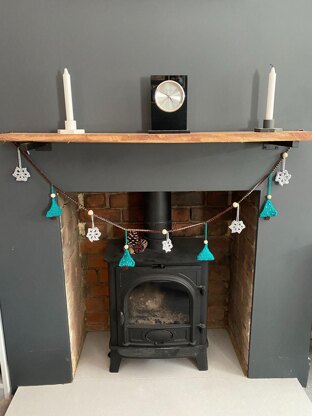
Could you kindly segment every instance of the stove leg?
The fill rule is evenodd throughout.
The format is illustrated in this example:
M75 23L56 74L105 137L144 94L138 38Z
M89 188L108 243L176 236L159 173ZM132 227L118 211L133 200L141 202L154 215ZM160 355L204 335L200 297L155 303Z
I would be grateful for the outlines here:
M204 350L199 352L196 356L196 362L198 369L198 370L203 371L209 370L208 369L207 355L207 351L206 349Z
M120 354L116 351L111 351L110 354L110 372L117 373L119 370L120 365L122 356L121 358Z

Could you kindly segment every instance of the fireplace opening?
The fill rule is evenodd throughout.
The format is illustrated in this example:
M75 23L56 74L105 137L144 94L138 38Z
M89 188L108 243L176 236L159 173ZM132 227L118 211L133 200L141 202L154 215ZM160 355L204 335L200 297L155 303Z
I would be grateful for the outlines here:
M175 259L172 253L164 253L165 259L172 259L172 263L164 268L158 255L148 263L151 251L159 249L154 247L161 243L162 237L150 242L144 254L133 254L138 266L131 272L136 273L146 267L144 276L153 276L149 281L137 281L137 276L130 277L131 285L122 296L120 309L126 312L126 322L121 335L124 341L134 345L161 342L161 336L171 342L198 343L201 338L202 325L211 328L225 328L229 334L244 373L248 373L249 345L257 232L260 192L254 192L241 205L240 215L247 228L240 234L232 234L228 227L235 216L234 210L209 225L209 247L216 259L209 263L206 271L196 269L196 252L200 251L204 239L202 226L175 233L174 247L177 251ZM91 226L89 217L85 211L77 209L75 205L66 201L59 201L62 206L61 229L71 348L73 368L75 372L86 332L110 330L109 288L109 266L103 255L112 243L116 257L121 257L124 237L123 231L108 224L95 221L101 233L100 241L91 243L86 237L87 229ZM173 227L180 227L206 220L239 199L244 191L218 191L196 192L167 192L170 198L171 208L169 218L167 212L162 222L172 221ZM138 192L129 193L99 192L71 194L86 208L92 209L101 216L129 228L146 228L144 213L146 206L145 194ZM181 266L189 268L184 272L182 281L166 281L166 274L181 277ZM207 275L208 290L197 288L204 285L195 281L202 275ZM152 327L162 328L166 332L154 334ZM201 319L205 308L207 317L204 323ZM202 306L194 310L194 300ZM125 280L129 282L129 274L124 274ZM184 279L189 283L191 288L186 288ZM201 299L207 299L206 305ZM152 216L149 221L154 221Z
M183 286L171 281L165 282L156 282L152 281L143 283L135 287L130 293L127 300L128 308L128 321L130 325L184 324L190 324L190 300L189 295Z

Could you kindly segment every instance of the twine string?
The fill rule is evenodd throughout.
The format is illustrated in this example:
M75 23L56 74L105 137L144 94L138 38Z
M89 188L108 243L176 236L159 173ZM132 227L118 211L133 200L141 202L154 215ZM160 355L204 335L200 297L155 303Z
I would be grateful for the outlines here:
M18 161L18 165L21 170L22 168L21 155L20 150L21 149L17 148Z
M237 207L236 219L237 223L239 220L239 216L240 206L239 203Z
M272 181L272 174L270 174L268 178L268 195L271 195Z

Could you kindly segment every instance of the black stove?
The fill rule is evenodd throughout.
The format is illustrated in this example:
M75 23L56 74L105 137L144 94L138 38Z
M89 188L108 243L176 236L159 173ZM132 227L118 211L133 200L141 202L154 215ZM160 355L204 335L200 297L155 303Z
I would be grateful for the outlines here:
M126 269L119 267L118 263L122 255L124 241L112 240L105 253L105 259L109 264L110 325L111 329L110 348L110 372L118 372L120 364L122 358L165 358L194 357L199 370L207 370L207 307L208 267L207 262L196 261L196 257L203 245L202 239L192 238L173 238L173 249L169 254L161 250L161 242L164 237L160 234L160 238L153 235L148 247L144 252L133 256L136 263L135 267ZM147 194L148 201L147 206L153 201L153 221L148 221L149 228L161 229L166 227L170 228L170 218L159 214L161 224L155 224L155 211L157 216L157 206L168 213L168 193L157 193Z

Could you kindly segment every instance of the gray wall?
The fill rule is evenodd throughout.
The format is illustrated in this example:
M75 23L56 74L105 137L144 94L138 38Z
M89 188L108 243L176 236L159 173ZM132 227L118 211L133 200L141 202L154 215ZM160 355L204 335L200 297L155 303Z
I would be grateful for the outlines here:
M278 124L286 129L312 129L312 65L310 17L312 13L312 4L309 0L243 1L203 1L170 0L165 2L112 0L70 1L2 0L0 7L0 130L5 131L53 131L63 126L64 112L59 72L67 65L72 75L75 113L79 126L89 131L140 131L149 128L148 101L148 76L153 73L185 73L189 75L189 128L194 131L207 130L250 130L263 118L269 63L275 63L278 75L275 118ZM9 363L14 387L24 384L60 383L70 381L69 347L59 227L58 222L48 221L42 215L49 202L49 188L33 171L31 180L24 184L17 183L10 177L17 160L12 144L0 145L1 232L0 245L1 276L0 281L0 300L3 311ZM300 148L292 151L288 166L294 177L286 188L274 187L274 201L281 215L269 222L260 221L251 342L250 377L298 377L304 384L308 370L307 358L311 317L311 239L310 214L312 207L310 188L312 144L301 144ZM224 190L248 189L276 159L278 151L263 151L260 145L221 144L204 145L76 145L58 144L49 153L33 152L33 157L59 185L69 191Z

